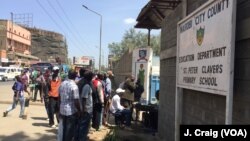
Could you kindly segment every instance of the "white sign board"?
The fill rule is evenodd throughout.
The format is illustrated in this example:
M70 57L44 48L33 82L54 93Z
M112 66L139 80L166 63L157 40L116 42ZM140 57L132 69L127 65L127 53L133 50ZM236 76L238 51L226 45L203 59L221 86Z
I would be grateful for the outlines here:
M233 77L232 67L233 62L231 62L233 56L234 50L234 28L233 11L234 5L232 0L210 0L205 4L201 7L189 15L189 16L178 23L177 32L178 30L177 53L177 86L179 87L212 93L216 94L227 95L229 91L230 87L229 83L231 78L229 77Z
M90 63L91 57L85 56L83 56L78 58L76 57L75 56L75 60L74 64L77 65L87 65L85 66L90 65Z

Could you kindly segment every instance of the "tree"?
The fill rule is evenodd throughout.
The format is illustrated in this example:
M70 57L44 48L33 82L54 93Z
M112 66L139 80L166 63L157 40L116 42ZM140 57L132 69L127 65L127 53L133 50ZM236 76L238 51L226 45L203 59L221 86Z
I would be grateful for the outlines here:
M148 39L148 35L145 33L139 32L141 31L137 32L136 33L135 29L131 28L130 30L126 31L121 42L119 43L114 43L114 42L109 44L108 46L110 54L113 54L114 56L113 60L117 60L128 50L132 50L136 48L137 48L147 47ZM160 51L160 35L154 36L155 35L151 36L151 46L153 50L154 54L155 55L159 55Z

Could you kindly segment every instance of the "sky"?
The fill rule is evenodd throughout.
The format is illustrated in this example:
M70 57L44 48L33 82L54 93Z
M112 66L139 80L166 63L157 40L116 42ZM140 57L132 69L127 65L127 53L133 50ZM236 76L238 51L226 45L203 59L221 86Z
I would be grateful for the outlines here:
M63 34L66 38L68 46L68 57L72 58L73 56L77 57L86 56L93 56L96 61L96 66L98 66L99 57L100 41L100 27L102 27L102 44L101 42L102 50L102 64L107 65L108 48L108 44L114 42L120 42L125 32L131 28L135 28L134 27L136 23L136 19L140 12L142 8L146 5L149 0L5 0L1 2L0 15L0 19L6 19L11 20L11 12L14 14L24 14L28 13L33 15L33 27L40 28L46 30L57 32ZM100 21L101 17L81 6L83 5L87 6L90 9L102 15L102 25ZM147 33L147 29L137 29L135 30Z

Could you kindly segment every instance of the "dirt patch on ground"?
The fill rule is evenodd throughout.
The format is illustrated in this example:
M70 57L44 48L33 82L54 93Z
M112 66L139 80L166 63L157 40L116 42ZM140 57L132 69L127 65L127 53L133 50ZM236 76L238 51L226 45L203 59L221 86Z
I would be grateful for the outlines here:
M90 131L89 136L90 141L103 141L105 138L106 137L110 135L110 133L108 132L112 131L112 134L116 134L114 136L114 140L117 141L159 141L159 139L157 136L157 135L156 131L152 130L153 129L146 128L139 122L132 122L132 124L131 128L127 129L128 128L123 128L117 127L112 124L111 123L108 127L104 127L102 130L98 131Z

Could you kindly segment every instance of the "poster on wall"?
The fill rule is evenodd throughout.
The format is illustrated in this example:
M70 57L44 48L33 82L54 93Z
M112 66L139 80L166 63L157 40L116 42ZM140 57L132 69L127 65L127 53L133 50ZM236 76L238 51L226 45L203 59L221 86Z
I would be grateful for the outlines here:
M227 95L229 91L230 87L229 83L233 76L233 70L234 46L234 26L235 26L233 18L234 13L233 12L234 6L233 1L227 0L211 0L192 13L187 17L178 23L177 30L178 31L177 38L177 86L183 88L191 89L216 94Z
M148 62L136 62L135 66L136 70L135 68L136 72L136 74L135 79L136 77L135 81L139 80L141 85L143 86L143 87L147 85L146 82L147 68L146 68L148 64L146 63Z
M135 81L140 80L140 84L144 87L144 91L142 95L142 99L145 99L143 100L148 101L149 99L149 83L150 69L152 61L152 49L148 47L149 48L139 48L134 50L133 53L133 59L132 73L135 77Z

